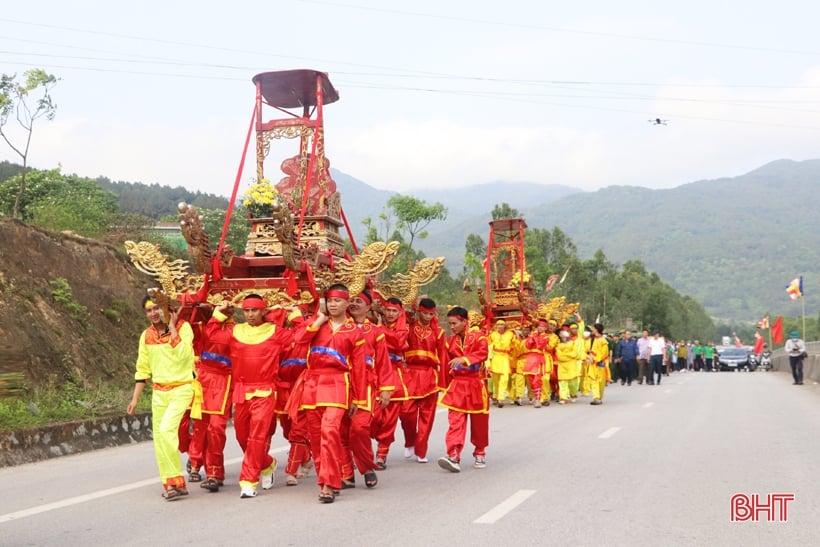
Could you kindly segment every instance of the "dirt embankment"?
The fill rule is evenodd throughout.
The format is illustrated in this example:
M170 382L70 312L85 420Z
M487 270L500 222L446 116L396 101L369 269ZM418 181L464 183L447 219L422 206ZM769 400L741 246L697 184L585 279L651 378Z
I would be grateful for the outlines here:
M123 249L70 234L46 232L12 220L0 219L0 372L7 378L20 379L27 388L70 382L91 387L106 382L128 382L132 376L138 337L145 324L144 314L140 311L140 300L153 281L131 267Z

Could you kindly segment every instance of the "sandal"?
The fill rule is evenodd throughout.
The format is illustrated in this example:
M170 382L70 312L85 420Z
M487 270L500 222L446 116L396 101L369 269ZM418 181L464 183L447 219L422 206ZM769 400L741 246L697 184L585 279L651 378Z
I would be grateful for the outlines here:
M355 481L355 477L351 477L347 479L342 479L341 484L341 488L344 489L352 489L356 487Z
M201 482L202 478L201 474L197 471L190 471L188 477L188 481L194 483Z
M335 500L335 494L332 492L325 492L323 491L319 493L319 502L327 504L329 503L333 503Z
M205 480L206 481L201 482L200 487L209 491L210 492L218 492L220 487L220 483L217 479L210 477Z
M167 501L172 501L186 495L188 495L188 491L180 488L171 487L167 489L163 494L163 498Z
M375 463L376 467L380 470L385 470L386 468L386 463L385 459L381 458L378 458Z
M370 471L364 475L365 481L367 488L374 488L378 483L378 477L374 471Z

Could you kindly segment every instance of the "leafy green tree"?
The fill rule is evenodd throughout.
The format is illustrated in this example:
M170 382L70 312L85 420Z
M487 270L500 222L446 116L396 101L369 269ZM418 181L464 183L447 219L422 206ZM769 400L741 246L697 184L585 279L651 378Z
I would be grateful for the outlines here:
M31 69L24 72L22 83L15 74L0 76L0 135L10 148L21 158L23 167L19 180L19 187L12 211L12 218L19 219L20 202L25 194L27 163L35 121L44 117L50 121L55 117L56 107L51 96L51 90L59 79L41 69ZM9 134L8 121L13 114L23 131L22 142L14 142ZM31 97L34 93L38 94L36 98Z
M482 287L485 275L483 264L486 259L487 250L487 246L482 237L477 234L468 234L465 245L465 256L463 270L464 277L471 283L478 282Z
M392 210L397 220L397 228L404 231L409 235L408 250L412 250L413 244L416 238L421 239L427 237L426 227L435 220L445 220L447 215L447 209L440 203L429 205L424 201L410 196L394 195L387 202L388 208Z
M493 208L491 214L493 220L498 220L508 218L520 218L521 215L517 209L511 207L508 203L505 202L500 205L496 204Z

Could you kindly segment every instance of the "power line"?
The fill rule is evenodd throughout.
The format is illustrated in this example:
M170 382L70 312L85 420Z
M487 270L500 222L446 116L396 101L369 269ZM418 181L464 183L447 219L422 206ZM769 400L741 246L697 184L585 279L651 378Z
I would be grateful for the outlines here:
M626 34L562 28L529 23L496 21L469 17L419 12L389 8L366 6L321 0L297 0L306 3L384 13L395 15L420 17L497 26L572 34L664 43L693 46L768 52L816 56L820 55L820 51L800 50L733 44L726 44L669 38L665 38Z

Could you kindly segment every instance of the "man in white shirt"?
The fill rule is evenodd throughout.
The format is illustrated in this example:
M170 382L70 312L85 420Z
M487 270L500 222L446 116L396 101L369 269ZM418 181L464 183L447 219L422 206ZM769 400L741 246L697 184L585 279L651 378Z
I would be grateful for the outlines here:
M650 357L649 346L649 332L646 330L642 330L642 337L638 339L638 365L639 367L637 380L639 384L643 384L645 377L648 385L652 384L652 378L651 369L649 369L649 361Z
M650 356L651 377L658 375L654 385L660 385L663 372L663 355L666 344L665 339L661 336L659 331L655 329L648 341ZM650 383L652 380L650 377Z

